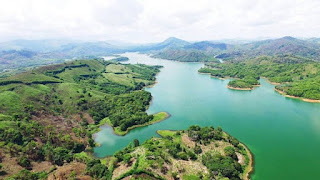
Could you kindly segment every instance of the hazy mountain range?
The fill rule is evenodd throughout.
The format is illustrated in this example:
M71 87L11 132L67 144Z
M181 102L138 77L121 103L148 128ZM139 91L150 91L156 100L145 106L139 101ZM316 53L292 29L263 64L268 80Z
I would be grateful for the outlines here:
M68 59L85 59L100 58L104 56L126 52L133 52L152 53L156 57L175 60L186 61L211 61L213 57L229 60L240 60L252 57L264 55L277 55L290 54L320 61L320 38L313 38L303 40L287 36L282 38L257 41L246 43L235 43L208 41L190 42L173 37L171 37L162 42L149 44L139 45L120 43L113 44L108 42L99 41L93 42L72 41L64 40L18 40L0 43L0 72L10 69L25 68L25 67L62 62Z

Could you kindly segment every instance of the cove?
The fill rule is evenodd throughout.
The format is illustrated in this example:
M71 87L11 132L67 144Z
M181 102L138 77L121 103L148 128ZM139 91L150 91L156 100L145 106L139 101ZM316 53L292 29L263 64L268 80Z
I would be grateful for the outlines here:
M200 63L184 63L152 58L146 55L134 53L126 53L122 55L131 58L125 63L139 63L165 66L157 76L157 84L151 88L146 88L153 96L152 103L147 112L151 114L163 111L170 113L171 117L161 122L145 127L134 129L124 136L116 136L110 127L102 126L101 131L95 134L95 140L102 145L94 149L94 154L98 157L103 157L110 155L126 146L135 138L142 142L153 136L158 136L155 131L167 129L172 130L185 129L192 125L197 124L201 126L221 126L223 130L235 137L248 146L254 156L254 172L251 177L253 180L288 179L292 180L297 179L316 179L320 177L320 104L304 102L299 100L285 97L274 91L274 85L269 84L266 80L261 79L261 86L256 88L252 91L239 91L226 88L228 80L221 80L196 72L204 65Z

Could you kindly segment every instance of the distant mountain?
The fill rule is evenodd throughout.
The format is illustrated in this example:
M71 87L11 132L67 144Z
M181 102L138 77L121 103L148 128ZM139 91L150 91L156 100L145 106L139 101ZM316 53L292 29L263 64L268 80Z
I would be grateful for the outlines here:
M186 45L190 44L189 42L173 37L171 37L169 38L164 41L160 43L156 44L156 47L161 48L171 48L184 47Z
M215 43L208 41L199 41L201 42L197 42L184 46L185 49L195 49L204 51L208 51L208 52L216 49L221 50L226 50L227 48L227 44L223 43Z
M165 41L159 44L166 45L166 47L156 52L154 52L154 57L185 62L218 62L218 60L214 58L214 54L227 49L227 44L223 43L215 43L208 41L203 41L192 43L187 42L176 38L170 38Z
M56 50L56 52L60 52L65 54L70 57L74 57L91 56L101 56L116 53L121 53L125 51L119 47L102 41L97 41L99 42L90 42L76 43L72 43L61 46L60 48Z
M221 53L218 57L219 58L233 59L237 60L245 59L249 57L254 57L264 55L268 55L272 56L277 55L292 55L299 56L316 60L320 60L320 44L304 40L298 39L288 36L282 38L259 41L245 44L239 45L230 46L226 51Z
M171 37L162 42L153 44L146 45L134 46L130 48L127 49L130 51L138 51L142 52L149 51L153 51L167 49L175 49L184 47L186 45L190 44L189 42L173 37Z
M303 40L288 36L283 38L266 40L237 44L231 44L219 42L205 41L195 42L191 43L187 41L173 37L168 38L162 42L142 45L117 45L104 41L89 42L66 40L18 40L0 43L0 72L7 69L14 69L60 62L69 59L89 59L127 52L133 52L152 53L156 57L172 60L183 61L217 61L214 57L229 60L238 61L265 55L270 56L274 56L289 55L311 59L320 61L320 38L313 38Z
M320 38L309 38L311 39L307 39L307 41L314 43L316 43L320 44Z
M0 43L0 50L4 51L5 50L15 50L19 51L20 50L24 50L40 52L48 52L52 51L57 50L63 45L70 44L68 43L73 43L76 41L58 40L15 40L11 41L5 42Z
M165 59L178 61L185 62L219 62L218 60L214 58L214 56L208 54L202 51L196 50L175 49L166 49L168 50L161 51L155 54L153 57Z
M36 41L28 40L18 40L2 43L0 43L0 72L6 69L12 69L23 68L32 66L36 66L55 63L60 63L68 59L91 59L109 55L116 53L122 53L126 51L117 46L112 45L106 42L76 42L53 40L34 40Z

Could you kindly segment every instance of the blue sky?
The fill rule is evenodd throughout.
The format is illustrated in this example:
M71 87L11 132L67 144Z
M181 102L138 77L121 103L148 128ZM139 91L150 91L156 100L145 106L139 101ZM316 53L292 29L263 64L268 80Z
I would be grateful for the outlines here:
M320 1L316 0L197 0L11 0L0 2L0 41L16 39L69 39L92 40L116 40L139 43L156 42L172 36L192 41L199 40L242 39L269 38L279 37L288 35L298 37L319 37L320 27Z

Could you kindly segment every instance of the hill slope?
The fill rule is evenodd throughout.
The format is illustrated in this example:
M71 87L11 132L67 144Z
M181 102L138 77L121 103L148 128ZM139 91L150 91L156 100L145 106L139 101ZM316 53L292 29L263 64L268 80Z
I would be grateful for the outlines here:
M132 178L137 179L141 178L146 179L219 179L227 178L230 179L247 179L248 175L252 168L252 157L248 149L237 140L224 132L219 128L207 127L191 126L188 130L178 131L157 131L163 138L153 138L148 140L141 145L136 141L131 145L124 149L115 153L114 157L109 158L110 164L114 164L112 171L112 179Z
M231 63L215 64L207 64L206 67L200 69L199 72L208 73L215 77L223 78L227 77L236 78L235 80L231 80L228 85L233 88L252 89L254 85L259 85L259 77L267 77L271 82L279 84L275 88L284 94L302 98L302 100L313 102L320 102L320 66L319 62L313 61L299 57L288 55L283 55L281 56L263 56L239 62L237 61Z
M244 60L248 58L251 58L264 55L274 56L281 55L291 55L298 56L315 60L320 61L320 45L311 41L297 39L289 36L281 38L254 42L240 45L236 45L232 46L224 52L223 52L217 57L220 58L238 60Z
M41 67L37 69L5 78L0 80L0 160L2 160L2 174L10 176L19 172L13 179L19 179L19 177L31 177L25 179L37 179L46 175L57 167L64 165L73 166L71 162L83 156L76 154L91 150L95 145L91 135L102 125L109 121L114 127L118 127L122 132L133 126L149 123L159 116L148 115L145 111L152 98L150 93L142 90L143 87L154 83L156 74L161 66L127 65L96 60L79 60L61 64ZM79 160L78 166L86 168L86 164ZM35 172L42 172L33 174L26 170L31 169Z

